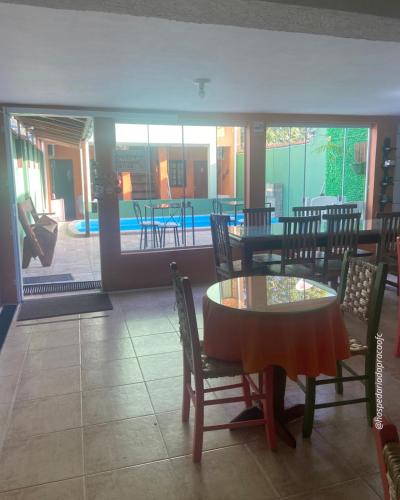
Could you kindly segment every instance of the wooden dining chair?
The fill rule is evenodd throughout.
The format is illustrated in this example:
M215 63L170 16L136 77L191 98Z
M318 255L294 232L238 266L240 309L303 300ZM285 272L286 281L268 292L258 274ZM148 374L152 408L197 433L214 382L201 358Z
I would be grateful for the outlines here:
M214 259L216 274L219 281L224 279L236 277L242 275L242 266L240 260L233 260L232 254L232 250L229 239L228 226L230 222L230 217L227 215L215 214L211 214L210 219L211 231L214 255Z
M398 500L400 497L400 440L396 426L385 416L380 420L375 420L374 432L377 455L380 471L381 481L384 494L384 500Z
M319 216L312 216L308 217L280 217L279 222L283 223L283 236L282 241L281 264L273 264L268 267L270 274L312 278L316 276L317 233L318 234L320 220Z
M271 227L272 221L272 215L275 211L275 207L263 207L259 208L243 208L244 220L244 225L247 226Z
M342 215L349 214L353 213L358 210L358 205L349 203L350 204L343 204L327 205L325 208L325 214L328 215Z
M272 219L272 215L275 211L275 207L263 207L259 208L243 208L244 220L244 227L257 227L260 231L265 230L266 234L271 229ZM253 254L253 262L256 267L262 265L267 266L274 263L276 264L281 262L281 256L270 252L264 252L262 253ZM268 272L268 267L266 269Z
M321 274L324 282L330 282L334 288L337 288L337 283L341 272L343 260L346 252L353 256L357 256L357 252L359 229L361 213L355 213L351 214L327 214L322 216L326 223L327 243L324 250L323 259L318 260L317 265L318 274Z
M378 248L377 262L383 261L387 263L389 273L397 276L396 282L388 279L388 284L396 287L398 296L399 294L399 277L397 261L397 250L396 243L397 237L400 237L400 212L394 212L390 213L378 213L377 218L381 220L381 239Z
M322 213L325 209L327 207L323 206L299 206L295 207L292 207L293 215L293 216L297 217L314 216L319 216L320 220L321 219Z
M225 429L236 429L251 426L264 425L267 443L271 449L276 449L276 434L273 405L272 366L262 373L262 385L261 392L252 392L250 388L255 385L244 371L241 363L220 361L214 358L209 358L203 351L203 345L199 339L193 295L189 278L180 276L176 263L172 262L170 266L178 313L181 343L183 347L183 387L182 422L188 422L190 413L190 403L193 403L195 413L194 418L194 428L192 456L195 463L201 461L204 432ZM264 417L254 420L237 421L215 425L204 425L204 410L206 406L231 403L244 402L246 407L251 407L253 400L262 402ZM215 387L205 387L205 380L227 377L237 377L241 377L241 382ZM207 394L234 389L242 389L244 395L238 396L206 399ZM194 382L194 388L192 384L192 375Z
M312 434L315 410L320 409L351 404L366 403L368 424L372 425L373 418L376 414L375 379L377 348L377 339L383 300L387 270L387 265L383 263L376 265L356 257L350 257L348 251L344 258L338 296L349 336L349 346L351 356L364 356L364 370L361 374L356 372L350 365L343 361L337 361L337 377L318 379L311 377L307 377L305 386L300 380L298 383L305 393L305 411L303 425L303 436L308 437ZM343 383L359 381L363 384L365 392L364 397L320 403L316 403L316 389L318 385L335 384L337 394L343 394ZM365 340L359 338L352 334L353 329L364 332ZM343 368L351 375L343 377Z

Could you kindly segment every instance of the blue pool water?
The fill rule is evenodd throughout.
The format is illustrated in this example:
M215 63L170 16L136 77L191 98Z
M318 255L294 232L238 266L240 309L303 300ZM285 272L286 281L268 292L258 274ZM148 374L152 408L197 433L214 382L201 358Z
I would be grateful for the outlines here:
M120 231L122 232L140 230L140 226L135 218L120 218ZM210 217L209 213L204 215L194 215L194 228L210 228ZM85 233L85 221L79 220L74 223L75 230L80 233ZM94 233L99 232L99 224L98 219L90 219L90 231ZM167 217L155 217L155 220L162 223L174 220L175 222L180 223L180 217L175 217L174 219L170 219ZM186 217L186 228L192 228L192 217L188 215ZM238 224L243 224L243 214L238 212ZM273 224L279 220L273 216L272 220ZM147 218L146 221L150 221L150 218Z
M140 226L135 218L120 218L120 231L122 232L140 230ZM210 228L210 217L209 213L204 215L194 215L194 228ZM79 220L74 223L75 230L80 233L85 233L85 221ZM94 233L99 232L99 223L97 219L90 219L90 231ZM192 217L188 215L186 217L186 228L192 228ZM168 217L156 217L155 220L159 222L166 222L173 219L168 219ZM243 223L243 214L238 214L238 224ZM175 221L179 223L181 218L175 217ZM149 218L144 220L150 221Z

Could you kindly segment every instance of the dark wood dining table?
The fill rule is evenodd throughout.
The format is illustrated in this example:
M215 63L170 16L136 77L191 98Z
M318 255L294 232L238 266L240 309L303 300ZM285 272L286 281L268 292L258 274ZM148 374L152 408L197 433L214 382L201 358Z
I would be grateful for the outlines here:
M228 229L231 246L240 248L241 252L242 268L245 273L251 271L252 263L253 253L259 251L278 250L282 248L283 232L283 223L273 223L269 226L247 226L243 225L237 226L230 226ZM360 227L358 241L359 245L376 244L380 243L382 219L365 219L360 221ZM327 245L328 235L326 231L326 224L323 220L320 225L320 231L317 237L317 245L322 249Z

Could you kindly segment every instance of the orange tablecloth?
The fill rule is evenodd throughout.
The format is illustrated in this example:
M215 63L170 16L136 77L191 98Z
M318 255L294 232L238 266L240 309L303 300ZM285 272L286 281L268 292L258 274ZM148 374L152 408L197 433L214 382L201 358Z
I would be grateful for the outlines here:
M300 312L295 314L279 313L272 314L234 309L215 303L205 296L203 300L204 328L204 351L208 356L227 361L241 361L245 370L250 373L259 372L269 365L278 365L285 369L288 376L295 381L299 374L314 377L323 374L336 376L336 361L349 357L348 338L341 311L336 301L316 310Z

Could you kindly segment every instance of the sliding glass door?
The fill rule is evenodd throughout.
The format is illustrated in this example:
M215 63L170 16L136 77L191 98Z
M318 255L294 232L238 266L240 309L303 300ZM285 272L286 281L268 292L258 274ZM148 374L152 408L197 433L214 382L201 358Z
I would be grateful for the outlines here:
M292 208L296 206L326 204L348 202L357 203L360 211L365 212L366 187L369 144L369 128L355 128L291 127L269 127L266 133L266 198L276 209L276 215L292 215Z

